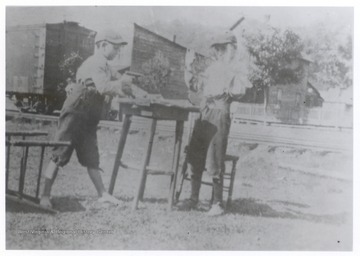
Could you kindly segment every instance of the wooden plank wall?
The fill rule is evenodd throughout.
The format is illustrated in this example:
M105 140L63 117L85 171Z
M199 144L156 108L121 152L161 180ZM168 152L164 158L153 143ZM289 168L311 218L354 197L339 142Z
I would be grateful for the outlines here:
M171 69L171 74L170 81L167 87L161 90L162 96L167 99L187 99L187 88L184 79L184 67L186 48L150 31L136 24L135 23L134 32L133 45L130 71L138 73L143 73L142 65L154 57L156 53L160 51L169 61Z

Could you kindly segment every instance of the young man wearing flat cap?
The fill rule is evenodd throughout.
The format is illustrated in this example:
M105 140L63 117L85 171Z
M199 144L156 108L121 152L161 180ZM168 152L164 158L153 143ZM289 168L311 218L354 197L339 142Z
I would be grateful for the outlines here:
M59 169L68 163L74 150L76 151L78 160L81 165L87 168L88 173L97 191L99 198L99 202L104 203L119 204L118 200L106 192L100 173L97 137L96 133L101 114L104 97L107 95L124 97L132 94L131 85L131 81L128 77L124 76L116 80L112 76L108 62L114 59L119 53L121 48L128 43L123 40L120 34L112 30L105 30L97 33L95 40L95 53L82 63L76 74L76 82L64 103L61 112L55 137L55 141L70 141L72 146L66 147L55 147L49 164L45 172L45 182L42 195L40 202L42 206L51 208L50 193Z
M240 100L245 94L246 88L252 87L244 74L237 58L237 38L229 31L218 36L211 45L211 49L213 53L214 60L201 77L196 79L191 79L190 75L185 75L185 78L190 78L187 82L188 88L197 88L203 96L200 105L200 118L196 120L188 150L188 162L190 166L191 188L191 194L190 199L184 201L178 208L185 210L196 209L198 203L202 174L205 169L212 178L213 182L214 197L213 204L208 213L209 216L213 216L220 215L224 213L222 202L223 187L222 182L225 165L225 158L228 136L231 122L230 115L230 106L233 101ZM190 83L192 81L197 81L196 85Z

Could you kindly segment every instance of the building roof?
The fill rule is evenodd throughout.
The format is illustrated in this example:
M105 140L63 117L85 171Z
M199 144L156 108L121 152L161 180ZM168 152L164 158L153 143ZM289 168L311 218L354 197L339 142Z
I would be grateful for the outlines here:
M311 56L303 52L300 54L300 59L310 63L313 63L314 61L311 57Z
M352 87L349 87L345 89L342 89L337 87L335 88L331 88L326 91L322 91L321 93L323 97L325 102L340 103L351 105L353 104L353 92Z
M324 101L324 99L321 95L319 91L313 86L311 82L308 81L307 84L308 87L312 89L314 93Z

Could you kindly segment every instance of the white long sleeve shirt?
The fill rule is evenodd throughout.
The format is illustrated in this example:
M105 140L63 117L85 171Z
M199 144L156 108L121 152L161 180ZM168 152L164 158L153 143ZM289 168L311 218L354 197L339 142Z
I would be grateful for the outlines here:
M86 60L83 63L79 68L76 74L76 81L79 83L85 82L87 79L91 78L95 84L96 88L100 94L115 94L119 91L121 87L121 83L117 80L111 80L113 79L110 68L105 57L100 55L96 55L91 56Z
M246 88L250 88L252 86L248 80L244 68L234 61L230 63L225 63L220 61L216 61L210 65L205 72L203 82L203 92L205 97L214 97L222 95L223 93L227 93L231 96L241 95L245 94Z

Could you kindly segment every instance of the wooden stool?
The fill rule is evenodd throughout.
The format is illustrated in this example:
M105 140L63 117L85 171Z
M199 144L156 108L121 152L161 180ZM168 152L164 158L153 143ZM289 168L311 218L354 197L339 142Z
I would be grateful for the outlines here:
M25 140L26 137L31 136L44 136L48 134L47 132L39 131L17 131L13 132L6 132L6 145L7 149L6 158L6 199L17 204L25 205L29 207L34 207L42 211L50 213L58 213L55 210L48 208L43 207L39 205L40 200L39 197L40 182L41 178L43 164L45 149L46 147L63 146L69 146L71 142L48 141L32 140ZM29 150L30 147L40 147L41 149L36 189L35 196L28 194L24 193L24 188ZM13 190L9 188L9 180L11 147L22 147L22 155L20 161L20 174L18 186L18 190ZM23 140L11 140L15 136L21 136Z
M228 193L228 195L226 205L226 209L230 208L231 203L235 177L236 171L236 166L239 159L239 157L231 155L226 155L225 158L225 171L223 175L223 191L227 193ZM177 203L179 199L181 193L184 180L186 180L190 181L191 179L187 174L187 159L185 159L182 169L181 175L180 178L180 183L176 192L175 198L175 202ZM213 183L211 182L202 181L201 184L209 186L213 186ZM231 162L231 167L230 171L227 171L226 164L226 162ZM213 202L214 194L214 190L212 190L211 203Z

